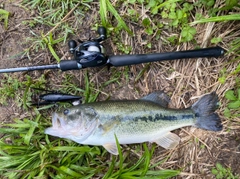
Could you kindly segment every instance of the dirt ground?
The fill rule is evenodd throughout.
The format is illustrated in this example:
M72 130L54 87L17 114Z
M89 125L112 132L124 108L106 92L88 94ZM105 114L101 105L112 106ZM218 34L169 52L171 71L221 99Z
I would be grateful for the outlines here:
M182 175L176 178L215 178L211 173L211 169L215 166L216 162L220 162L224 167L230 167L235 174L240 174L240 132L239 119L231 120L224 118L223 113L225 101L224 96L225 91L234 87L233 84L234 79L229 78L226 84L220 84L218 80L223 64L230 60L231 56L227 55L220 58L202 58L190 60L188 59L173 61L156 62L150 64L142 64L129 67L130 69L129 80L123 78L120 84L113 83L102 89L98 100L105 100L110 95L112 99L135 99L157 90L163 90L171 96L171 105L177 108L182 108L191 106L201 95L215 90L219 96L222 105L218 111L223 121L224 130L216 133L190 127L188 127L174 131L181 137L181 143L176 149L167 151L158 146L151 163L157 162L169 156L169 159L161 166L162 168L183 169ZM55 63L51 55L47 50L31 53L31 60L22 55L23 50L30 47L32 45L26 42L26 37L32 37L30 30L40 35L40 31L46 33L49 29L41 25L31 28L22 22L34 17L34 13L29 15L23 8L16 3L5 3L0 0L0 4L4 4L4 9L12 12L9 22L9 29L5 30L1 21L0 26L0 68L4 68ZM164 44L163 37L158 40L152 39L152 48L150 49L145 46L146 39L150 40L136 24L128 24L136 36L132 37L124 33L121 34L124 43L133 47L132 53L152 53L191 49L195 46L187 43L183 46L172 47L171 45ZM69 74L73 74L76 78L75 83L80 87L84 86L84 75L87 70L63 72L62 71L46 71L13 73L9 75L22 81L26 74L36 78L44 73L48 75L49 79L49 88L57 88L61 83L64 75ZM228 31L231 24L223 24L213 26L211 35L206 34L205 30L209 28L209 24L199 25L197 39L197 43L202 46L208 46L210 36L215 33L222 37L225 41L221 44L223 48L228 49L227 42L231 41L234 37L229 35ZM12 121L16 117L20 116L24 117L28 115L27 112L18 107L13 102L13 100L9 100L8 106L0 106L0 123ZM117 68L112 67L109 72L105 66L104 68L88 69L91 81L98 86L108 80L118 70L125 70L126 67ZM89 30L91 25L98 16L96 8L94 7L87 21L83 21L81 25L76 23L76 32L78 32L74 38L89 39L87 38L95 32ZM111 36L103 44L106 48L108 54L114 54L119 53L117 47L113 45ZM58 51L59 56L68 56L67 49L67 44L63 44ZM144 74L137 82L136 77L143 68L147 68ZM169 36L172 32L166 30L163 34ZM0 74L0 79L4 78L4 74Z

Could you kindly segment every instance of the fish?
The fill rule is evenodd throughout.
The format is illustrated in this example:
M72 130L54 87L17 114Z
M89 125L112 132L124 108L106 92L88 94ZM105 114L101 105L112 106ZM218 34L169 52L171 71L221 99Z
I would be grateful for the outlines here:
M112 100L88 103L70 107L58 112L54 112L52 115L52 126L44 130L46 134L57 137L69 139L83 145L91 145L102 146L109 152L114 155L118 155L118 152L115 135L116 136L120 144L131 144L147 142L155 143L166 149L173 149L180 143L180 137L172 132L173 130L188 126L192 126L206 130L213 131L221 131L223 127L220 117L215 111L218 107L219 101L216 91L203 96L189 108L180 109L168 108L168 106L170 99L167 94L161 91L156 91L139 99L131 100Z

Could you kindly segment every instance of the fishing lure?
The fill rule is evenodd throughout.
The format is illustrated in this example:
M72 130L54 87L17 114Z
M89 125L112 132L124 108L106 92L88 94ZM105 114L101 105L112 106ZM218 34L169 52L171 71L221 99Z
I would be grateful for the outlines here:
M72 95L56 91L52 91L39 88L32 88L32 89L44 91L46 91L49 93L39 95L36 103L32 103L32 105L37 105L37 106L50 104L54 104L58 102L68 102L72 104L73 105L77 105L81 103L82 96Z

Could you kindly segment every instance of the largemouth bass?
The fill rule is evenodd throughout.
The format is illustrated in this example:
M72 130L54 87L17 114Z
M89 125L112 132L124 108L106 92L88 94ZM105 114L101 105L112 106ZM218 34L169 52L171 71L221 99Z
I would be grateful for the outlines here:
M89 103L71 107L62 111L63 112L54 113L52 117L52 127L46 129L45 133L50 135L69 139L81 144L94 145L102 145L106 150L115 155L118 154L115 138L116 136L120 144L127 144L149 142L154 142L166 149L171 149L176 147L180 141L180 137L170 131L187 126L195 126L195 127L212 131L218 131L222 130L222 125L219 116L213 112L217 109L218 103L218 97L215 92L206 95L201 98L189 108L183 109L177 109L167 108L169 100L169 98L164 92L154 92L140 99L134 100L129 100L109 101Z

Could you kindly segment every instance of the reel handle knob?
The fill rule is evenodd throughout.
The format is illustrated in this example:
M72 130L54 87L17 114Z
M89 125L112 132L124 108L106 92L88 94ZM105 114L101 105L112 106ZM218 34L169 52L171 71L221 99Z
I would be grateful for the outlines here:
M103 41L105 39L107 38L107 32L105 27L99 27L98 29L98 33Z
M77 45L77 42L74 40L70 40L68 43L70 53L73 54L74 54L75 49Z

